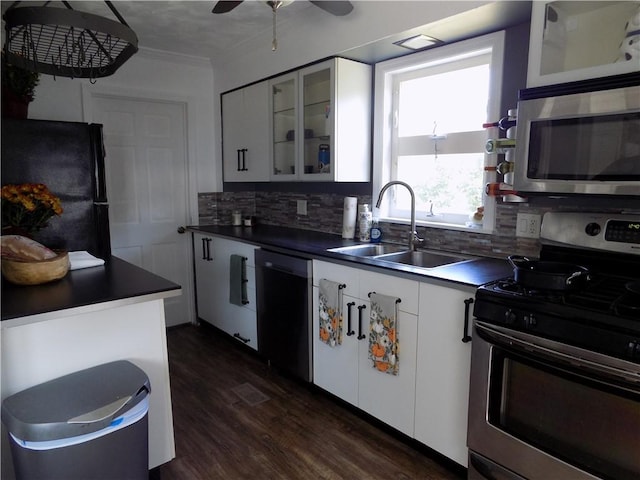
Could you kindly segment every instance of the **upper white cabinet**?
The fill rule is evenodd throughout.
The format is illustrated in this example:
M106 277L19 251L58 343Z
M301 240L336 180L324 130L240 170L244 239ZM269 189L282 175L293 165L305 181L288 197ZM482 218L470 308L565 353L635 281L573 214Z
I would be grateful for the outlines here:
M532 10L527 87L555 84L619 74L640 70L638 34L631 35L640 28L640 1L533 1Z
M223 143L223 157L224 181L231 182L256 182L269 180L269 154L270 144L268 128L269 122L269 97L268 82L264 81L222 95Z
M270 80L271 181L368 181L370 177L372 78L371 66L342 58L335 58Z

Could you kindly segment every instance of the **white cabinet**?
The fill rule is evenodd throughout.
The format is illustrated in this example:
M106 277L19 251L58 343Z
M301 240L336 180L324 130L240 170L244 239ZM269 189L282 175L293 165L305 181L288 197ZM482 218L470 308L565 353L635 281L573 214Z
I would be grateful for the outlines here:
M371 131L371 66L342 58L335 58L270 80L271 170L271 181L301 180L306 181L370 181Z
M424 283L420 283L420 311L418 323L418 338L416 392L415 438L426 445L462 465L467 467L467 449L466 444L471 342L462 343L465 321L465 300L475 297L473 291Z
M418 292L418 282L320 261L314 261L314 314L313 325L314 347L314 383L409 436L413 436L414 418ZM370 304L368 295L373 292L400 298L398 317L399 375L393 375L377 371L368 357L368 335ZM318 316L318 285L321 278L344 284L343 295L343 311L344 321L343 344L332 348L320 340ZM351 304L351 326L353 334L348 336L348 320L349 304Z
M358 352L359 342L357 338L358 323L359 287L359 270L352 268L325 262L313 261L314 290L313 321L313 375L314 383L329 392L354 405L358 406ZM319 335L319 318L318 287L320 279L326 279L344 284L342 305L343 319L343 330L342 345L332 347L321 341ZM351 322L347 322L349 309L351 313ZM349 334L350 330L355 333Z
M630 32L637 31L640 27L640 1L533 1L532 9L527 87L533 87L632 72L640 70L638 34L629 36ZM635 54L630 58L625 55L634 50L634 46L629 46L635 37Z
M194 233L194 253L196 277L198 317L213 325L254 349L258 349L256 303L255 272L254 252L257 247L241 242ZM247 304L240 306L230 302L230 259L233 254L246 257Z
M224 182L260 182L269 180L269 97L268 82L264 81L221 95L222 111Z
M194 249L194 263L196 282L196 305L198 317L211 323L215 315L214 310L215 308L213 298L208 292L214 291L216 286L216 273L213 260L213 237L197 233L193 233Z

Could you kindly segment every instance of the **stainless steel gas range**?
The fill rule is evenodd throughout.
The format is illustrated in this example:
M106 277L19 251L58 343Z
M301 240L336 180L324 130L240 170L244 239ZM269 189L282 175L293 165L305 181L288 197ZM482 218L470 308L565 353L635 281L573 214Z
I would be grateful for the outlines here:
M469 479L640 479L640 215L611 215L576 213L549 213L544 216L541 237L543 242L539 259L513 258L514 276L479 288L475 299L468 431Z

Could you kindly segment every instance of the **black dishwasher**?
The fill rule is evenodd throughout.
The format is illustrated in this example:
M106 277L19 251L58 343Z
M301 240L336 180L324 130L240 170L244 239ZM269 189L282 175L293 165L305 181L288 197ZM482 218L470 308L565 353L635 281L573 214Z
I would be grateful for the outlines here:
M255 252L256 275L258 352L267 359L269 363L300 378L310 382L312 378L312 343L311 332L312 264L311 260L260 249Z

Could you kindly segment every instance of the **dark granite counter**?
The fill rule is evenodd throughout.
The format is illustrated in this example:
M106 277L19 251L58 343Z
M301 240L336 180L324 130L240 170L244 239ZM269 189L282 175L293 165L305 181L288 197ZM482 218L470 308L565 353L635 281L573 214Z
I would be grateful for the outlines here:
M326 251L331 248L354 245L362 243L354 240L345 240L337 235L314 231L283 227L261 225L250 227L216 226L188 226L190 231L238 240L266 248L303 257L321 259L354 266L382 270L386 273L415 278L424 281L433 280L451 282L471 287L475 287L511 275L513 270L506 260L465 255L469 260L453 264L428 269L395 263L386 262L366 257L358 257ZM459 252L445 252L459 255Z
M180 294L180 286L116 257L111 257L104 266L73 270L60 280L38 286L21 286L12 284L3 278L2 283L1 315L2 321L80 307L119 301L144 301L148 299L169 297Z

